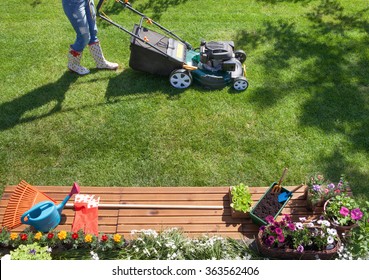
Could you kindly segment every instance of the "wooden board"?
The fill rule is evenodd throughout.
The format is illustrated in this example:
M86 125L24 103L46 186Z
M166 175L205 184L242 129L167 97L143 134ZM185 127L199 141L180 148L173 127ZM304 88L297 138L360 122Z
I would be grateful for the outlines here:
M224 209L176 209L146 208L140 209L130 208L118 209L99 208L98 226L99 232L108 234L117 233L123 234L126 239L131 239L131 231L146 229L162 230L175 227L182 229L184 233L192 237L204 234L236 238L254 238L258 231L258 226L252 223L251 218L232 218L229 199L229 187L220 186L216 187L93 187L81 186L81 193L100 197L100 204L144 204L167 205L189 205L193 206L202 205L220 206ZM292 198L283 210L281 215L290 213L295 221L302 216L309 218L318 217L322 212L322 208L318 208L314 213L306 209L306 203L303 187L293 194ZM33 186L60 203L69 192L72 187L62 186ZM71 230L75 212L72 207L67 207L62 212L62 220L56 230ZM17 186L7 186L4 191L0 203L0 223L2 223L9 199ZM269 187L250 187L252 198L256 203ZM16 232L22 232L27 226L22 225L12 230ZM285 187L291 191L296 186ZM74 203L72 198L68 203Z

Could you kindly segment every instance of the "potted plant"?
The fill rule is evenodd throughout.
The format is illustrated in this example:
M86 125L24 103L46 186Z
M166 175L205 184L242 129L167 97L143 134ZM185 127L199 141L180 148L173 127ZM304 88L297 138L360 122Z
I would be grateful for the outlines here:
M326 220L318 220L315 224L312 222L307 222L305 218L300 218L300 222L292 222L290 215L285 215L279 223L271 216L267 217L268 224L261 226L256 241L259 251L264 257L283 259L331 259L335 257L340 246L340 240L336 230L330 227L330 223Z
M334 196L342 193L346 193L348 187L348 183L342 174L337 184L332 183L330 180L326 179L321 173L316 173L308 177L307 184L308 188L306 189L306 193L307 209L314 211L318 207L322 207L327 200Z
M364 214L360 208L358 202L354 198L344 194L342 194L333 197L326 201L324 205L324 215L332 224L337 230L341 234L348 234L351 229L357 226L359 221L363 218Z
M249 217L249 213L251 209L253 203L251 194L248 186L247 186L242 183L239 184L235 186L231 186L229 192L230 198L231 216L234 218L245 218Z

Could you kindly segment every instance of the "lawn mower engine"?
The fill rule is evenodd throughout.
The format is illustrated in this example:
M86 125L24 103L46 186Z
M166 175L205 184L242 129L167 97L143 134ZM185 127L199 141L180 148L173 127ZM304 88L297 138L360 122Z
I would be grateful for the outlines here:
M232 41L228 42L216 42L212 41L207 43L204 41L202 41L200 47L200 62L202 63L202 67L205 69L213 72L222 70L223 71L234 71L236 68L236 62L233 56L233 50L234 46Z
M206 87L211 88L222 88L233 81L235 90L245 90L248 86L248 84L244 74L244 69L242 65L246 58L246 54L241 50L234 52L234 41L209 41L211 42L201 41L199 52L199 61L197 65L198 69L199 70L193 71L193 77Z

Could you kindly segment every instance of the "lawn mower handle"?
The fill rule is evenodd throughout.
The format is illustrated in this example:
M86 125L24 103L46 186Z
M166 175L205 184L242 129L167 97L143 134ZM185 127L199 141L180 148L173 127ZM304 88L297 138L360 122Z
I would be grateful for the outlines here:
M151 22L149 24L153 24L168 34L172 36L181 42L186 45L187 49L191 50L193 49L191 44L184 40L174 33L161 25L157 22L153 20L137 10L133 8L129 2L130 1L124 0L114 0L119 3L124 7L122 8L126 8L140 16L141 16L141 21L140 25L141 27L142 20L145 19ZM117 24L107 17L104 13L105 12L100 12L100 10L103 5L106 1L107 0L99 0L98 4L97 5L96 12L99 17L105 20L119 28L129 34L135 37L135 34L133 34L125 28ZM136 38L139 39L141 38Z

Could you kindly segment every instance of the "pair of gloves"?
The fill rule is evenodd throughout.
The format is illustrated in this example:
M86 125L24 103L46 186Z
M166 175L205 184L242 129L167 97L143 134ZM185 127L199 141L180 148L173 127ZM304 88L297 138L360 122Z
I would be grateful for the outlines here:
M79 194L75 195L74 205L75 215L74 220L72 226L72 232L78 232L79 230L83 230L85 234L91 234L98 235L98 208L100 197L97 198L93 195Z

